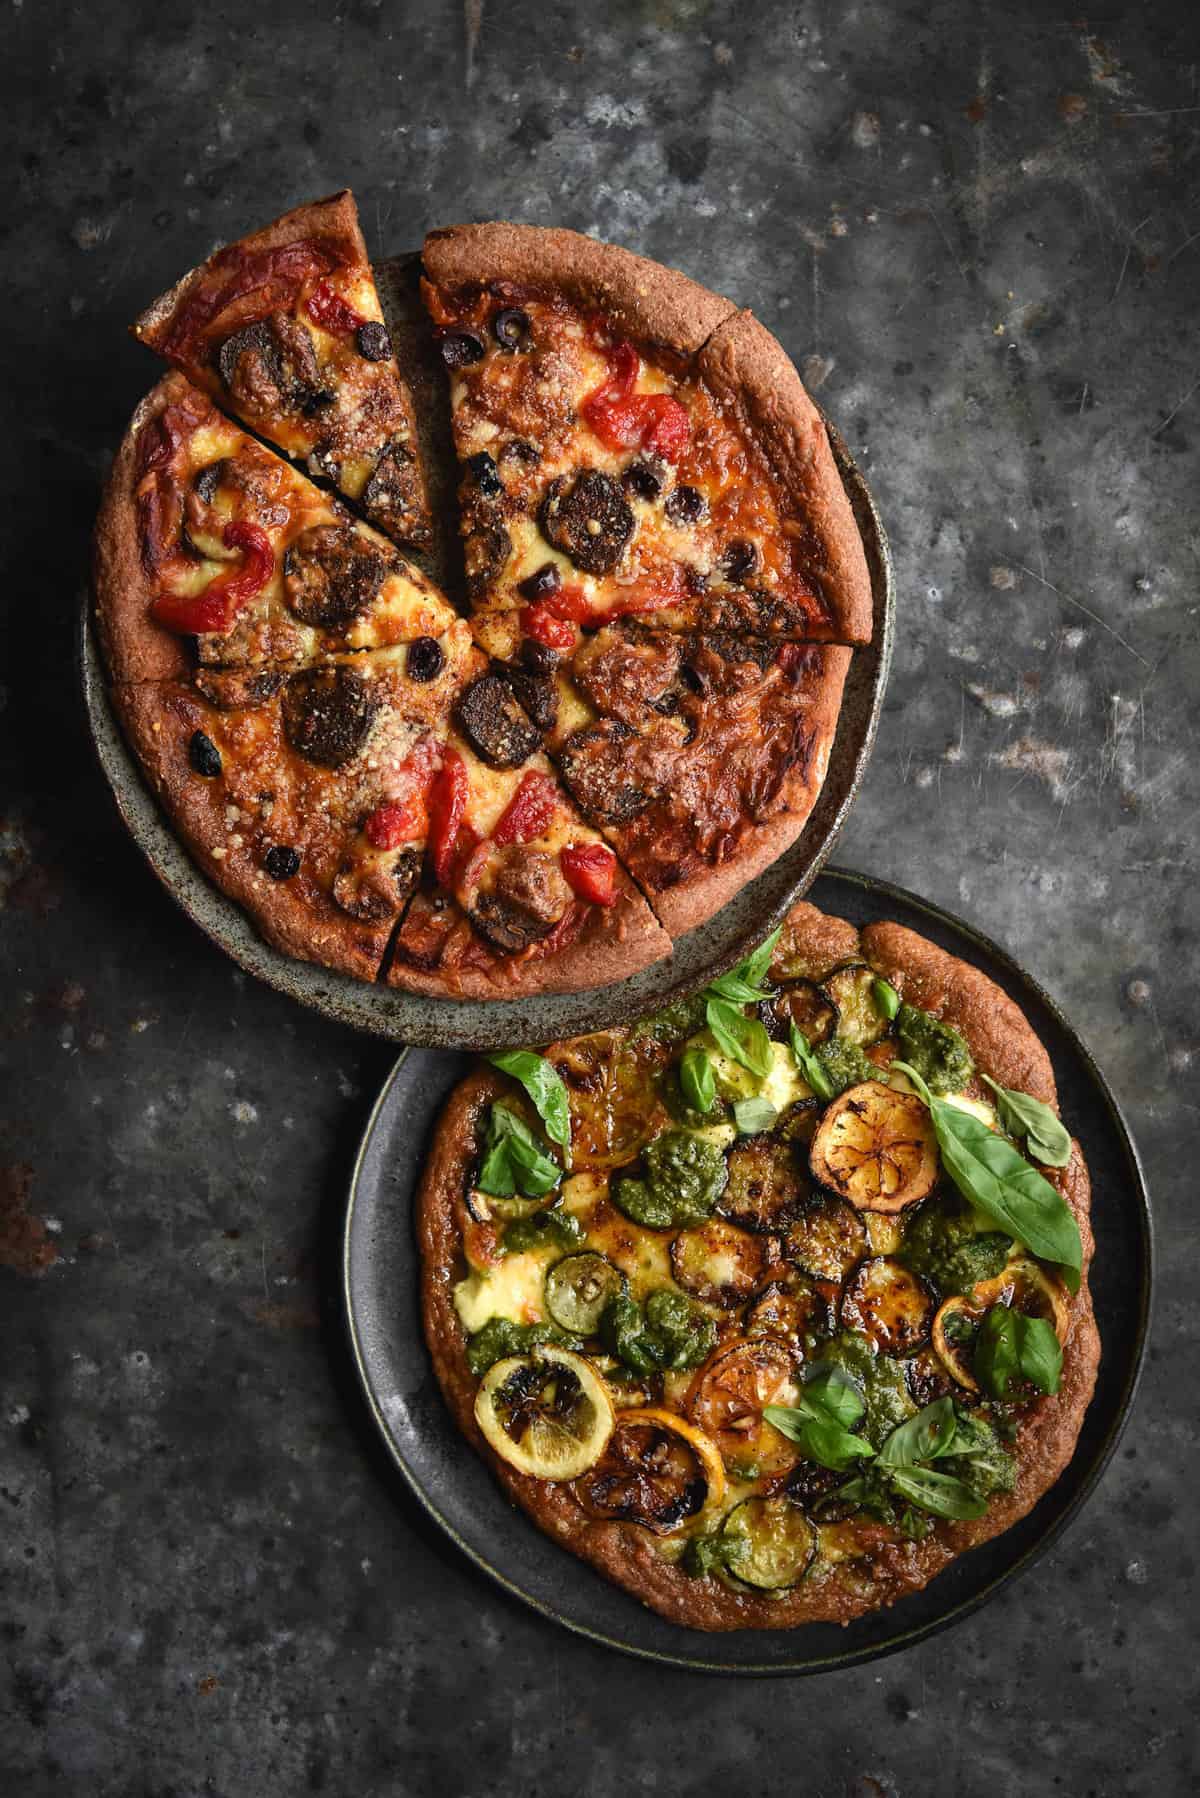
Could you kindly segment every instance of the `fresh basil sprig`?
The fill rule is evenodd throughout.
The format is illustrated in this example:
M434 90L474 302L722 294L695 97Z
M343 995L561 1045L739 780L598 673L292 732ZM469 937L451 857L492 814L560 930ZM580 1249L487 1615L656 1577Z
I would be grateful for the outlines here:
M562 1178L562 1168L544 1152L528 1126L507 1106L497 1101L491 1107L484 1145L484 1152L476 1183L481 1191L499 1197L508 1197L518 1192L528 1197L541 1197L553 1190Z
M959 1436L959 1426L952 1400L948 1397L933 1402L892 1430L881 1446L873 1466L838 1488L832 1496L840 1501L860 1503L894 1492L932 1515L954 1520L968 1520L985 1514L986 1500L970 1489L966 1482L926 1465L949 1454L966 1455L976 1451Z
M973 1370L984 1387L994 1398L1005 1399L1013 1379L1024 1378L1049 1395L1058 1392L1062 1365L1062 1351L1054 1328L1047 1319L1023 1314L1003 1305L996 1305L987 1314L977 1336L973 1358Z
M852 1427L864 1416L864 1403L850 1380L831 1367L808 1382L792 1408L770 1405L764 1408L763 1417L785 1436L797 1443L805 1457L833 1471L845 1471L858 1461L871 1458L875 1451L865 1438L852 1433Z
M1061 1168L1069 1164L1071 1153L1071 1137L1058 1116L1045 1104L1029 1094L1002 1086L985 1074L983 1078L997 1096L999 1120L1003 1129L1012 1137L1024 1136L1029 1153L1043 1165Z
M570 1165L571 1130L568 1094L564 1083L551 1062L545 1057L527 1050L511 1050L494 1053L487 1058L492 1064L518 1081L534 1105L550 1140L564 1148L566 1165Z
M881 1466L902 1468L938 1458L948 1452L958 1429L952 1398L945 1397L930 1404L892 1430L881 1446L878 1459Z
M738 1005L723 997L710 997L706 1004L706 1023L722 1051L760 1079L765 1078L773 1064L771 1042L760 1019L747 1017Z
M827 1102L835 1096L835 1088L826 1071L812 1049L806 1036L792 1019L789 1027L790 1045L794 1059L805 1080L817 1097Z
M975 1493L960 1479L927 1467L913 1467L904 1469L893 1469L889 1474L889 1482L893 1489L921 1509L939 1517L951 1520L972 1520L985 1514L988 1501Z
M888 1070L904 1074L930 1110L943 1165L961 1194L1042 1260L1057 1264L1070 1291L1078 1291L1081 1274L1082 1248L1077 1221L1060 1195L1011 1143L974 1116L932 1094L921 1075L906 1062L894 1060Z
M781 933L781 927L777 927L744 961L709 984L705 991L706 998L711 996L725 999L737 1004L754 1003L773 997L771 992L763 989L761 983L769 968L772 954Z
M890 983L881 977L877 977L872 983L872 996L875 1006L881 1017L890 1022L895 1019L899 1011L901 1002L899 993Z
M760 1097L751 1097L734 1103L733 1110L734 1120L739 1134L752 1135L770 1129L778 1118L778 1111L770 1102Z
M715 1074L711 1058L702 1046L694 1046L686 1049L680 1063L679 1072L680 1087L687 1104L697 1112L707 1114L713 1107L716 1095Z

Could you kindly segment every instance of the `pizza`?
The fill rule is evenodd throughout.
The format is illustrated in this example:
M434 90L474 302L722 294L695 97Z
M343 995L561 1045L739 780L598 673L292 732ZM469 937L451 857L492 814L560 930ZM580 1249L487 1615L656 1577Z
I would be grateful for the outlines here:
M431 533L410 394L398 371L351 193L345 191L291 211L265 228L221 249L152 304L133 325L133 333L257 432L359 503L365 516L397 541L424 546Z
M1090 1188L1083 1153L1059 1118L1051 1062L1022 1012L985 974L893 922L856 927L802 903L738 970L637 1026L488 1058L459 1085L441 1114L416 1201L424 1327L437 1379L457 1424L515 1502L556 1542L671 1621L699 1629L790 1628L811 1621L847 1622L922 1588L961 1554L1009 1529L1039 1501L1071 1461L1095 1381L1100 1348L1090 1293Z
M864 553L823 424L778 345L751 316L673 271L567 231L488 225L432 233L418 274L388 265L389 331L348 193L304 207L212 257L142 315L134 333L174 366L137 408L109 478L94 539L97 617L117 711L154 788L200 866L287 952L401 989L457 999L609 985L660 959L786 849L805 826L825 777L854 646L870 639L872 600ZM465 537L457 604L428 573L447 576L453 523Z

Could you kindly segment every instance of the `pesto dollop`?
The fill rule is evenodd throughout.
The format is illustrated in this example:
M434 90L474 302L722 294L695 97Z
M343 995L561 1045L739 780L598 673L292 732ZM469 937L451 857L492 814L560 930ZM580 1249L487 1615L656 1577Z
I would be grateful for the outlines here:
M953 1447L957 1452L944 1457L937 1463L939 1469L964 1482L977 1498L986 1499L995 1493L1012 1491L1015 1482L1016 1463L990 1422L978 1413L959 1411Z
M615 1204L633 1221L649 1228L663 1230L705 1221L727 1184L727 1168L722 1150L714 1144L682 1131L667 1132L650 1143L642 1153L643 1176L616 1181L612 1194Z
M700 1364L716 1343L716 1326L713 1320L682 1293L664 1289L650 1294L643 1307L627 1295L618 1295L607 1304L600 1323L600 1338L609 1351L635 1373L644 1375L660 1370L678 1370Z
M585 1233L578 1219L571 1213L557 1207L549 1210L538 1211L527 1217L511 1221L503 1229L500 1246L504 1254L525 1252L549 1244L569 1250L582 1241Z
M990 1279L1002 1272L1011 1252L1012 1240L1005 1232L977 1232L971 1210L949 1196L936 1198L918 1207L906 1230L898 1257L911 1270L933 1284L943 1297L969 1294L977 1282Z
M700 1029L705 1019L705 994L701 992L675 1001L656 1014L640 1022L632 1033L633 1039L647 1036L667 1046L674 1046Z
M835 1037L817 1046L812 1053L824 1071L836 1097L853 1086L880 1077L880 1070L868 1060L861 1047L847 1040Z
M915 1414L916 1407L907 1389L902 1361L878 1354L868 1338L854 1331L843 1331L821 1347L820 1362L833 1363L849 1374L865 1405L865 1418L856 1427L877 1450L892 1430Z
M469 1338L466 1351L468 1364L475 1378L481 1378L495 1362L510 1356L526 1354L535 1346L546 1342L578 1352L584 1346L581 1340L549 1324L541 1323L522 1325L508 1318L494 1316Z
M924 1011L907 1003L902 1003L896 1018L895 1029L905 1060L914 1067L934 1094L959 1093L973 1076L974 1064L967 1043L958 1031Z

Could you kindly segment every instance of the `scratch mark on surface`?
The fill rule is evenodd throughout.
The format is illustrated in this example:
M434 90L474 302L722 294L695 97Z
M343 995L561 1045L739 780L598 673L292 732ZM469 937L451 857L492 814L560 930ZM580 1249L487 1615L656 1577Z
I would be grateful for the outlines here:
M465 86L469 92L473 88L476 72L476 54L481 34L483 13L483 0L464 0L464 17L466 40Z
M1150 434L1152 439L1157 436L1167 428L1179 412L1200 386L1200 376L1191 386L1162 421Z
M1041 585L1054 593L1062 601L1073 606L1097 624L1111 636L1143 665L1149 668L1151 665L1148 659L1142 655L1104 619L1079 600L1057 588L1052 582L1043 575L1019 562L1015 564ZM1200 386L1200 378L1195 385Z
M1144 219L1130 232L1124 257L1115 287L1110 299L1110 305L1115 302L1122 287L1132 253L1135 246L1134 240L1138 234L1152 220L1149 216Z

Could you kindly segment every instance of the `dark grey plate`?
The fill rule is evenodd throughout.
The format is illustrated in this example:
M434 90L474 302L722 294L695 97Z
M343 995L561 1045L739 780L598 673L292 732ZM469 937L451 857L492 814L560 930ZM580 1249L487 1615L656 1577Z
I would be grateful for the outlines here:
M520 1000L467 1001L433 1000L362 982L283 955L263 941L244 912L208 881L176 836L148 788L118 726L109 701L101 655L86 613L81 626L81 665L85 702L96 750L124 821L155 874L191 919L245 970L305 1004L353 1027L390 1040L428 1046L492 1048L515 1043L536 1043L602 1028L658 1009L677 993L691 990L739 960L805 891L830 852L859 787L873 745L892 651L893 603L891 564L886 537L865 483L836 431L829 432L867 551L874 597L874 641L853 655L825 784L803 832L784 854L707 923L676 942L673 954L628 980L608 987Z
M1020 1004L1052 1057L1064 1116L1082 1143L1092 1176L1096 1253L1091 1284L1103 1348L1098 1381L1073 1462L1031 1514L1003 1536L964 1555L926 1589L882 1613L842 1627L822 1624L789 1631L710 1635L674 1626L647 1610L552 1543L506 1501L487 1468L458 1433L442 1401L424 1344L419 1317L412 1200L429 1136L445 1099L473 1058L408 1050L393 1068L367 1127L354 1171L344 1233L344 1294L351 1348L368 1405L392 1459L420 1504L484 1573L548 1618L582 1635L634 1655L704 1671L755 1674L810 1673L842 1667L903 1648L969 1614L1055 1541L1095 1486L1119 1439L1137 1386L1148 1323L1152 1264L1149 1199L1135 1146L1112 1093L1086 1048L1048 995L996 945L957 919L899 889L854 873L831 870L816 881L814 902L861 925L884 917L900 921L984 970Z

